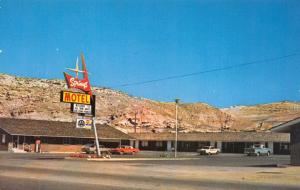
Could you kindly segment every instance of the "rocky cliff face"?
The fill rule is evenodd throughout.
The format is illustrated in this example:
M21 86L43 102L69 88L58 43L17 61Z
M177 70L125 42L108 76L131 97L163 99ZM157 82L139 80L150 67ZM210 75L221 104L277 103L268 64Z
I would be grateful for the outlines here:
M236 107L222 110L203 103L195 103L191 104L180 104L178 113L180 131L186 132L195 131L248 130L263 130L268 129L272 125L300 116L300 112L297 106L300 106L298 103L278 103L273 105L266 105L247 107ZM63 80L51 80L23 78L0 74L0 117L25 118L48 120L71 121L76 121L76 114L70 114L70 104L60 103L60 91L68 88ZM132 132L136 130L137 132L154 131L158 132L163 131L173 131L175 126L175 107L174 103L169 103L161 102L135 97L107 88L96 87L92 90L97 97L96 102L96 108L97 122L110 124L124 130Z

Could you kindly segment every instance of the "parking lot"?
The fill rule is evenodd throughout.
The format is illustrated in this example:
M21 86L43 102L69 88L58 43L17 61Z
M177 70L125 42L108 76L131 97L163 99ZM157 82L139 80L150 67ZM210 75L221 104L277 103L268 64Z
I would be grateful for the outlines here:
M150 151L141 151L140 153L132 155L119 155L113 154L111 160L105 159L102 161L127 162L145 162L150 163L161 162L167 164L174 164L178 163L181 165L194 165L211 166L244 167L246 166L249 167L253 166L270 167L278 165L287 165L290 163L290 159L289 155L280 155L262 156L258 157L254 156L247 156L243 154L230 154L206 155L200 155L197 153L191 152L179 152L177 158L179 159L174 159L174 153L170 152ZM39 154L33 153L17 154L4 152L0 152L0 159L10 159L33 160L60 160L64 159L71 154L61 154L45 153Z
M91 189L183 189L273 189L300 189L300 167L289 167L289 156L273 155L269 157L264 156L260 157L250 157L240 154L224 154L209 156L200 156L194 153L179 153L179 159L165 157L161 157L161 152L142 152L133 156L129 155L115 156L111 159L103 159L99 161L73 160L64 159L67 154L15 154L2 152L0 155L0 190L13 189Z

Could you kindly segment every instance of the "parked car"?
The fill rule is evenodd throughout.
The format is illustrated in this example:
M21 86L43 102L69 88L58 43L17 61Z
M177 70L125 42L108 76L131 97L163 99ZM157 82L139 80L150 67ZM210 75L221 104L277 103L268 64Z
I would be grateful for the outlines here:
M220 149L216 148L212 146L205 146L202 148L197 150L198 153L199 151L200 155L209 155L216 154L220 153Z
M131 146L121 145L123 146L121 146L117 148L111 149L111 153L114 154L121 154L119 155L128 154L134 154L139 152L140 150L138 148L134 148Z
M270 148L266 148L264 145L260 144L255 144L257 145L254 145L250 148L246 148L244 149L244 153L248 155L248 156L253 155L258 156L265 155L269 156L271 154L271 150Z
M92 143L84 145L84 148L83 146L82 151L88 154L95 154L96 152L96 145ZM105 154L106 155L111 154L110 151L110 149L109 148L105 148L103 145L99 145L100 152L101 154Z

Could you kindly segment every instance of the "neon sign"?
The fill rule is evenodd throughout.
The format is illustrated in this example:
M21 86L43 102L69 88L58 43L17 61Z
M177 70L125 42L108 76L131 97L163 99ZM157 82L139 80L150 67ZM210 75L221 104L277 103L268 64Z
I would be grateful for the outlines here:
M78 89L88 94L92 97L92 92L91 87L88 76L88 72L87 71L85 62L84 57L85 56L81 55L82 63L82 70L79 70L78 63L78 59L77 57L76 68L74 69L69 69L68 67L68 70L70 70L76 73L76 77L74 77L65 72L64 73L65 79L67 83L68 88L73 88ZM83 73L83 79L80 79L78 76L79 71L81 73Z

